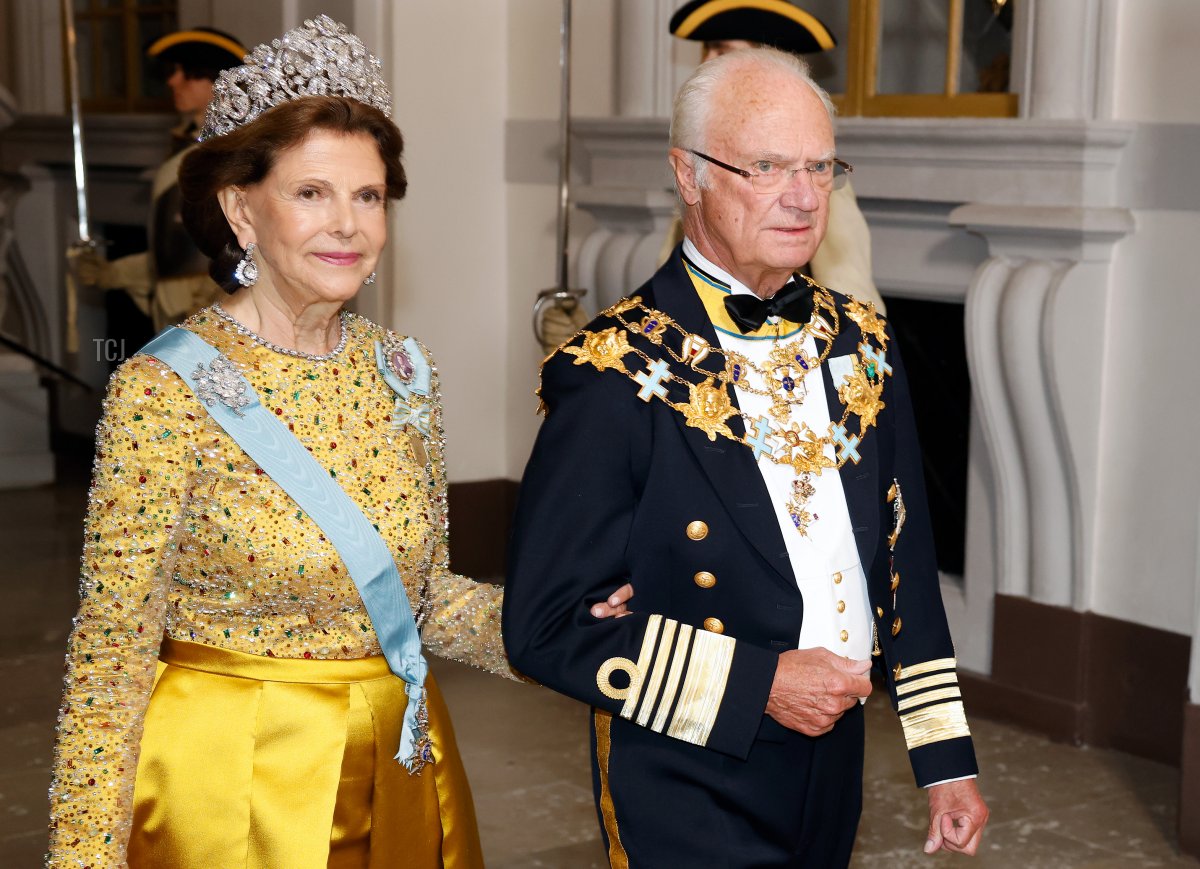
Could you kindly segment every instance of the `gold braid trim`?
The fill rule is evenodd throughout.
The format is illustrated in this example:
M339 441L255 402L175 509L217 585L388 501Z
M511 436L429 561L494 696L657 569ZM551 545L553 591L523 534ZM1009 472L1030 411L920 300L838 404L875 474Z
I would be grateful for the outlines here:
M705 631L698 631L696 635L680 698L666 735L700 746L706 745L724 694L735 647L735 639Z
M951 657L933 660L903 667L895 677L896 682L920 675L940 670L954 670L956 666L956 658Z
M948 672L910 681L896 687L897 695L903 695L926 690L940 685L957 684L957 675L953 672Z
M680 628L663 696L651 725L652 730L661 733L666 724L668 714L677 695L690 643L694 629L691 625L683 624Z
M969 736L970 732L966 721L965 710L961 701L951 701L902 715L900 719L909 751L936 742Z
M628 719L632 717L637 705L645 676L649 669L653 656L653 651L662 621L662 615L652 614L649 618L638 660L634 672L630 676L629 691L624 705L620 713L621 717Z
M677 620L667 619L664 624L653 666L650 679L642 699L641 708L637 716L636 723L641 726L646 726L650 719L650 715L655 705L671 653L671 649L677 624Z
M611 750L611 731L612 715L599 709L594 711L594 724L596 736L596 749L601 789L600 807L604 826L609 842L608 854L610 865L614 869L628 869L629 863L628 856L622 843L609 781L609 769Z
M898 711L903 712L914 707L942 700L961 698L961 691L956 684L950 687L930 691L901 700L898 705Z

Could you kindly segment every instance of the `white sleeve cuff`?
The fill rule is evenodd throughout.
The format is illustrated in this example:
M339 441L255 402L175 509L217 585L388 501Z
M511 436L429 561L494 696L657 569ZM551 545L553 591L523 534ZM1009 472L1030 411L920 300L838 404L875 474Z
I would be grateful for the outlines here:
M945 779L925 786L926 789L930 788L934 786L964 780L977 778L977 774L971 774L973 775L960 776L960 777Z

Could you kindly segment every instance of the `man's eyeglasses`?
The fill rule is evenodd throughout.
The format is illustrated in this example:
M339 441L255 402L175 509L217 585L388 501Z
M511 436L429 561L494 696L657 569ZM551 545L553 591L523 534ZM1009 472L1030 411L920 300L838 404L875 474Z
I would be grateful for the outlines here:
M726 163L696 150L688 149L690 153L712 164L748 179L756 192L765 194L778 193L791 187L799 173L806 171L815 189L826 191L841 188L854 168L850 163L836 158L812 162L804 165L781 164L766 160L755 161L752 166L755 171L749 171Z

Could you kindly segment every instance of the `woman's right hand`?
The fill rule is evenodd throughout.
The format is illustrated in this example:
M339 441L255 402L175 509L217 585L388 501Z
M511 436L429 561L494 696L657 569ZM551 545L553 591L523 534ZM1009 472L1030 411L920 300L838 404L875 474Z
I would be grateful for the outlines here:
M627 583L616 591L605 601L593 605L590 611L595 618L621 617L632 613L626 604L634 596L634 589L632 584Z

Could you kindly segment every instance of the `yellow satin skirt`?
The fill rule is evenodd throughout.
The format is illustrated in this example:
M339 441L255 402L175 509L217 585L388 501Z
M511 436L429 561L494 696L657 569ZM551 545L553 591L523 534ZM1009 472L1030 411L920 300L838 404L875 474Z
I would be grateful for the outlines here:
M135 787L129 866L181 869L389 869L393 867L467 869L483 866L472 800L445 704L432 675L427 679L429 724L435 762L412 776L395 759L406 700L403 682L390 673L383 657L342 661L267 658L166 638L145 722Z

